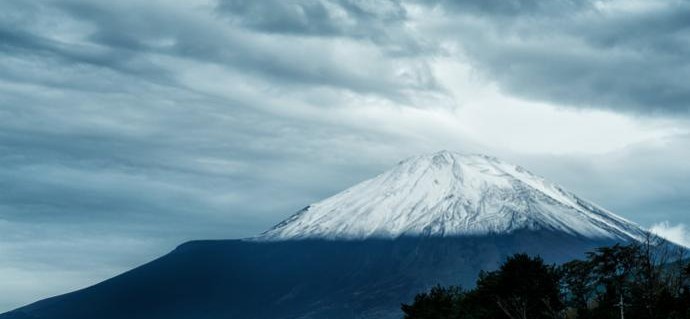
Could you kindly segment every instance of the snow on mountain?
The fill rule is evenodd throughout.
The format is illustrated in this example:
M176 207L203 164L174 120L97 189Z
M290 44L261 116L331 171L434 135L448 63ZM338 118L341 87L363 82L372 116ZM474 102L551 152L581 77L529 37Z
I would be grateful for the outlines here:
M640 227L541 178L520 167L483 155L468 155L445 151L436 153L414 157L401 162L395 167L374 178L360 183L336 195L311 205L257 237L256 240L284 240L312 238L353 240L371 238L394 238L402 236L444 236L506 234L519 230L550 230L590 238L632 240L644 237L644 232Z

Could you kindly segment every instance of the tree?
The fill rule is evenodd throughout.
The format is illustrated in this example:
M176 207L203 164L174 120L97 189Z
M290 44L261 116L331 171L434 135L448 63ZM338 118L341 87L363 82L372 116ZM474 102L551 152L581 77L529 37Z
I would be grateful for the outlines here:
M649 232L643 242L632 245L635 249L636 259L632 280L628 285L631 291L631 301L630 312L635 314L634 317L646 319L670 319L676 309L675 300L680 294L682 286L682 269L684 250L672 245L667 241Z
M686 308L682 303L685 284L688 278L683 274L685 250L649 233L643 241L627 245L617 245L599 248L587 254L587 261L576 260L563 265L561 269L563 276L563 286L567 304L575 310L578 318L621 318L624 313L626 319L655 319L686 318Z
M541 258L520 254L510 257L495 271L480 273L475 289L463 292L456 287L446 288L436 287L428 293L418 295L412 305L402 305L407 318L498 319L538 319L557 318L598 319L619 319L624 314L626 319L690 319L690 266L686 257L687 249L649 234L642 242L625 245L617 245L599 248L587 254L586 260L574 260L559 267L546 265Z
M546 265L540 257L531 257L525 254L517 254L507 259L496 271L482 273L477 283L477 287L468 299L477 303L481 309L477 312L481 314L480 318L538 319L559 318L564 308L559 289L559 275L554 266Z
M690 276L690 265L686 265L684 269L683 274L683 280L682 287L680 290L680 295L678 299L678 317L685 318L690 318L690 283L688 279Z
M462 318L460 308L464 297L464 293L460 287L454 286L447 287L435 286L428 292L421 293L416 295L412 304L403 304L401 308L405 315L405 319L458 319Z
M575 310L577 318L590 318L590 313L589 308L592 300L595 294L595 278L592 273L593 267L591 263L581 260L574 260L562 265L560 269L562 280L562 289L568 293L565 294L565 304Z
M590 265L591 263L593 274L596 279L595 286L597 290L596 302L598 305L592 312L593 317L600 318L619 318L626 304L630 301L629 294L630 292L629 285L632 281L634 270L638 261L637 257L638 251L637 247L630 245L623 245L617 244L610 247L604 247L598 248L593 252L587 254Z

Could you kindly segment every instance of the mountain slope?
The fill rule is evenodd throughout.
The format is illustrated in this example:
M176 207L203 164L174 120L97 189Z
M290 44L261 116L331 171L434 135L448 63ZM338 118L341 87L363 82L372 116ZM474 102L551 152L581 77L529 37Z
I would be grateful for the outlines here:
M280 240L310 238L345 239L392 238L403 236L443 236L505 234L521 229L561 231L565 233L593 238L628 239L641 238L643 234L639 227L517 166L484 155L466 155L444 151L433 154L415 157L402 162L392 169L372 179L363 182L327 199L309 206L257 238L261 240Z
M445 237L402 237L394 239L373 239L354 241L313 240L261 241L228 240L222 241L201 241L186 243L162 258L89 288L38 302L0 316L0 319L215 319L223 318L262 319L324 318L335 319L358 318L376 319L401 318L400 303L411 301L415 294L436 285L462 284L465 288L472 286L480 270L494 269L504 257L516 252L526 252L543 256L547 261L557 263L583 256L582 252L598 246L611 244L613 241L599 241L552 232L517 231L508 235Z
M603 245L631 242L643 237L645 233L641 228L519 167L483 155L463 155L446 151L412 158L402 162L391 170L322 201L311 205L259 236L245 240L199 241L183 244L166 256L86 289L44 300L1 315L0 319L144 319L288 318L400 318L399 303L410 301L414 294L437 284L472 286L480 270L492 270L507 256L519 252L542 256L547 262L558 263L583 256L584 252Z

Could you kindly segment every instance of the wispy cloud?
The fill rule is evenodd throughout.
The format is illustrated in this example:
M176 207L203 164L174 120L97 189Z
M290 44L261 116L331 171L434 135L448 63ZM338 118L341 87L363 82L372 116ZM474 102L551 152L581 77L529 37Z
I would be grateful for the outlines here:
M665 221L653 225L650 229L651 232L657 235L675 243L688 247L690 247L690 232L685 224L678 224L672 225L669 221Z

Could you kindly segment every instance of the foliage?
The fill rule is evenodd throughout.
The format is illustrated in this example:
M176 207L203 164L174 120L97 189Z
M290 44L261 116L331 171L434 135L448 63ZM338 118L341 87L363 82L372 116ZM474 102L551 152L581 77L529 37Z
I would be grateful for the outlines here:
M547 265L541 258L520 254L509 257L496 271L480 273L475 289L464 291L456 287L434 287L430 292L418 294L413 303L401 306L407 319L433 318L471 319L509 319L588 318L597 319L620 318L623 310L626 319L663 319L690 318L690 269L685 256L686 250L650 234L642 243L602 247L586 254L586 259L574 260L558 266Z
M461 288L454 286L447 287L435 286L428 292L421 293L416 296L412 305L402 305L402 309L405 314L405 318L424 319L453 319L460 318L458 306L462 303L465 295Z
M498 270L491 272L482 272L474 290L463 292L453 287L446 289L439 287L435 287L428 293L419 294L411 305L403 305L402 309L407 319L436 318L452 318L456 319L475 318L493 319L498 318L522 319L527 318L551 318L561 312L563 308L558 285L559 279L558 271L552 266L546 265L542 259L538 257L532 258L525 254L518 254L508 258Z

